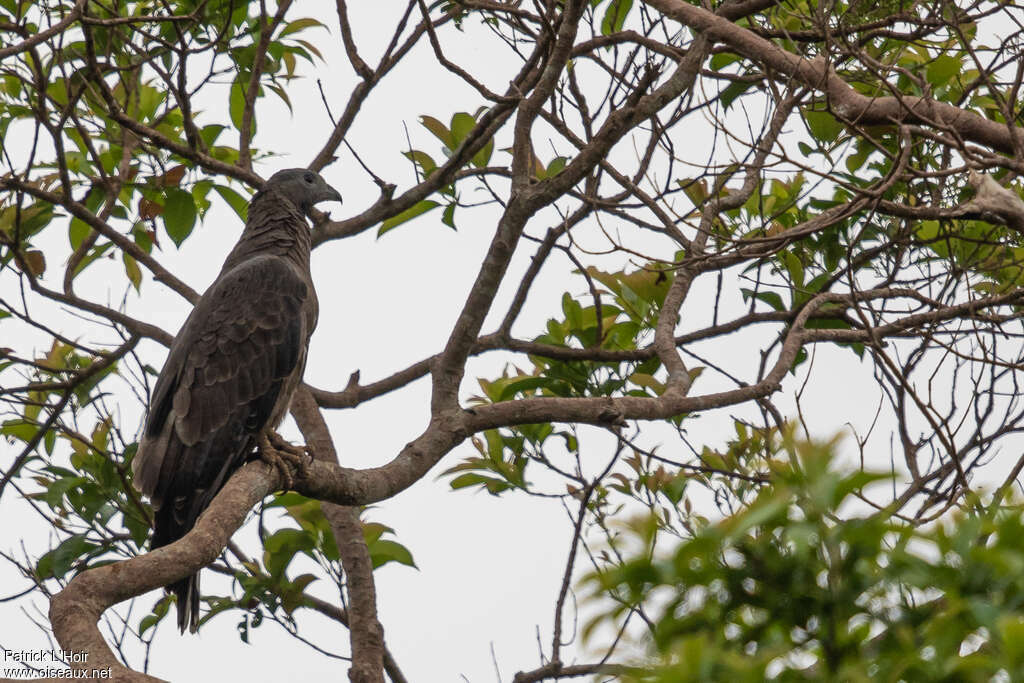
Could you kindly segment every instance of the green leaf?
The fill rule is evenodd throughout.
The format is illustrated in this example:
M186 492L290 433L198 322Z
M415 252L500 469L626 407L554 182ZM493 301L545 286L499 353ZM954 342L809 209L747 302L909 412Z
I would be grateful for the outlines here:
M172 595L166 595L157 602L152 609L152 613L143 618L140 622L139 627L139 635L141 636L145 631L159 623L167 613L172 599Z
M756 83L737 81L730 84L721 91L720 100L724 111L728 111L731 105L743 94L753 87Z
M452 141L456 147L461 144L476 125L476 121L470 114L463 112L459 112L453 115L450 128ZM451 151L454 151L454 146Z
M233 189L227 186L215 185L214 188L239 217L243 222L247 220L247 213L249 201Z
M0 211L0 232L12 236L17 232L23 241L42 230L54 218L54 205L38 202L25 207L19 212L16 206L9 206Z
M275 84L267 84L267 87L279 97L286 105L290 113L293 113L293 109L291 101L285 89Z
M297 590L300 591L304 590L309 584L319 579L315 575L306 573L308 574L303 574L297 577L291 582L291 586Z
M95 262L114 246L112 242L107 242L89 250L84 258L76 266L72 274L74 278L83 271L90 265Z
M454 150L457 145L454 141L451 133L447 127L437 119L427 115L422 115L420 119L421 124L437 137L449 150Z
M932 86L937 87L944 85L963 69L963 65L960 59L949 55L940 55L933 60L926 68L926 77L928 81Z
M72 249L76 250L91 232L91 227L79 218L73 217L70 222L69 231L69 241Z
M404 565L416 568L416 565L410 552L406 547L394 541L386 540L378 540L368 548L371 558L372 563L374 570L390 562L397 562Z
M418 166L423 178L426 179L436 170L437 165L429 155L419 150L411 150L402 154L412 161Z
M374 544L381 538L384 533L395 533L392 528L378 522L362 522L362 529L364 542L370 545Z
M221 133L227 126L217 124L212 124L201 127L200 131L200 137L207 146L212 146Z
M693 179L685 178L677 181L677 183L687 197L693 203L695 207L699 207L708 198L709 193L705 179Z
M155 626L161 621L162 617L152 614L151 614L144 617L139 624L139 634L140 636L144 635L146 631Z
M162 216L167 234L179 248L191 233L196 222L197 214L194 199L190 193L175 187L170 187L165 190L166 199Z
M87 484L89 480L87 478L75 475L76 476L64 476L54 481L47 487L44 500L51 508L56 509L62 505L65 495L72 490Z
M78 534L65 539L57 548L52 551L52 576L56 578L62 578L78 560L83 559L92 551L99 547L95 544L88 541L85 534Z
M535 389L546 387L554 381L549 377L541 376L536 377L529 377L511 382L504 387L501 393L497 398L497 402L505 401L509 400L519 394L526 396L533 395Z
M320 27L327 28L325 24L313 18L301 18L288 23L285 27L278 35L279 39L291 34L313 27Z
M122 257L125 268L125 271L127 276L137 292L140 290L142 275L141 271L135 259L126 252L122 252Z
M868 140L858 140L857 145L857 151L848 157L845 162L847 169L850 173L854 173L861 168L871 154L874 150L873 145Z
M296 42L304 47L306 50L314 55L322 61L323 61L323 56L319 49L314 45L305 40L301 39L297 39ZM312 58L306 58L312 63Z
M141 120L146 120L148 121L153 119L159 106L166 98L167 92L153 87L144 85L139 89L138 96L139 100L137 117Z
M821 141L829 143L834 142L844 130L843 124L836 119L832 114L826 111L803 110L803 114L808 127L813 137Z
M766 303L777 311L783 311L787 309L781 297L777 292L771 291L761 291L755 292L749 289L742 289L741 291L745 300L749 300L751 296Z
M721 52L712 56L709 62L710 68L715 71L718 71L731 64L742 60L739 54L727 52Z
M665 385L650 374L635 372L628 378L632 383L650 390L656 395L661 395L665 389Z
M609 35L613 33L621 31L628 14L633 5L633 0L611 0L605 12L601 26L601 31L603 35Z
M306 603L306 597L303 592L306 586L318 578L312 574L304 574L297 577L286 585L280 593L281 605L285 612L290 615L298 608L302 606Z
M281 576L297 552L308 554L315 548L315 540L312 534L303 530L292 528L285 528L277 531L266 539L264 543L264 564L272 576Z
M797 367L806 361L809 356L808 352L806 347L801 347L798 351L789 372L794 375Z
M781 258L792 280L793 284L797 287L802 287L804 283L805 272L804 267L799 258L792 251L786 251L781 254Z
M442 216L442 222L454 230L457 230L454 220L454 212L457 204L453 202L447 205L444 210Z
M458 489L472 486L481 485L485 487L489 493L496 496L503 491L513 488L511 484L506 481L470 472L458 476L451 480L450 485L452 489Z
M241 131L243 122L245 106L245 89L247 85L247 80L244 76L244 72L240 72L236 77L232 83L229 95L229 112L232 123L237 130ZM256 131L256 125L254 120L251 125L251 134L254 135Z
M493 137L472 157L471 163L478 168L486 167L492 156L494 148L494 140Z
M433 200L421 200L421 201L402 212L384 221L378 231L377 236L379 237L401 224L413 219L441 205Z
M568 162L568 158L563 156L557 156L550 162L545 170L544 177L541 179L550 178L561 172L566 166Z
M7 436L13 437L26 443L30 442L35 436L39 426L34 422L18 418L5 421L0 428L0 434Z

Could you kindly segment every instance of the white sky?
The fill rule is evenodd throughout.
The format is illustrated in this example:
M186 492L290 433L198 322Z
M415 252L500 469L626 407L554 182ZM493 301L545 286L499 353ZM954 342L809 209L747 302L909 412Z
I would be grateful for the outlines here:
M419 483L364 516L396 528L397 540L411 549L420 571L392 564L375 573L381 620L389 647L409 680L482 682L500 680L509 681L516 671L539 666L538 639L549 653L554 603L572 530L558 501L454 492L435 475L471 452L466 443ZM341 389L355 369L371 382L441 349L494 231L493 212L462 213L458 233L440 224L440 210L376 240L375 228L356 238L325 244L313 254L313 271L321 304L320 324L312 342L306 380L321 388ZM414 146L439 158L439 144L416 120L427 113L447 122L455 111L475 111L482 103L476 93L433 66L433 56L425 40L373 93L347 139L375 172L405 189L415 181L406 158L405 122ZM321 656L268 623L250 632L251 645L241 644L236 633L237 612L205 625L200 636L179 636L168 619L153 648L150 672L173 681L245 678L249 680L345 679L345 665ZM332 29L305 35L324 50L327 63L288 87L297 113L293 117L272 95L259 106L257 147L282 155L257 166L265 177L280 168L307 164L331 129L314 79L320 78L336 116L356 81L340 49L335 17L325 4L305 1L292 8L291 17L318 15ZM412 386L349 411L329 411L328 418L343 464L354 467L376 466L388 461L425 426L428 414L428 382L421 380ZM819 374L806 387L803 404L808 421L829 436L850 421L863 432L873 419L879 393L868 367L847 351L820 348L814 361ZM198 291L206 288L243 227L237 217L215 199L215 208L179 252L165 239L159 259ZM516 68L469 18L463 34L448 26L441 34L451 59L472 69L490 88L502 91ZM526 311L516 326L517 336L532 338L558 309L561 291L583 294L586 287L563 256L554 254L538 280ZM345 205L325 205L337 219L356 214L375 201L377 189L342 147L339 161L322 173L344 195ZM46 528L10 493L0 503L0 548L18 553L21 542L37 554L49 547ZM129 312L174 332L189 312L183 299L151 280L144 285L142 299L129 295ZM392 21L380 18L399 4L351 3L353 30L365 61L374 65ZM0 646L10 649L48 648L46 641L22 613L29 601L0 603ZM749 381L756 371L758 338L733 336L692 346L692 350L726 360ZM689 427L692 443L718 445L732 433L731 415L752 413L739 408L708 413ZM119 262L97 264L79 279L79 290L116 303L124 293L107 285L120 270ZM715 283L711 274L698 281L683 310L681 330L703 327ZM312 614L300 619L304 636L335 651L347 652L347 632ZM492 330L533 252L533 244L521 245L484 331ZM463 394L476 394L475 376L495 376L510 357L492 355L471 361ZM707 159L709 138L690 131L676 149L696 161ZM0 593L9 594L25 583L5 563L0 566ZM126 430L141 419L138 406L129 396L119 405ZM790 377L778 404L786 415L795 415L791 394L800 386ZM67 251L66 238L46 247L55 274ZM154 366L160 366L165 351L150 341L141 347ZM204 587L227 592L227 579L205 571ZM694 387L701 394L724 382L708 371ZM498 139L492 163L505 163L508 133ZM160 595L155 592L140 598L135 623ZM254 553L252 524L235 537ZM0 461L8 463L18 449L0 441ZM737 297L723 302L722 320L743 304ZM63 329L73 337L87 332L65 316ZM540 219L528 227L532 235L542 234L549 225ZM592 445L596 459L607 457L607 443ZM879 452L878 468L888 467L888 452ZM139 654L129 649L129 664L139 667ZM583 650L569 645L563 659ZM299 440L290 423L284 435ZM534 143L544 157L543 136ZM565 630L573 628L570 608ZM471 197L467 182L462 199Z
M454 492L435 475L460 459L454 453L418 484L363 516L396 528L397 540L411 549L420 571L391 563L375 573L381 620L391 652L410 680L496 680L495 659L504 679L539 664L537 640L550 646L552 616L571 530L560 503L514 495L496 499L485 494ZM377 240L375 227L358 238L326 244L314 253L313 270L321 303L320 322L312 344L306 379L320 388L342 388L353 370L360 369L364 382L380 378L441 349L492 235L492 224L461 223L457 233L440 224L438 212ZM320 655L282 632L271 621L251 631L249 646L240 642L235 628L240 616L230 613L205 625L200 636L179 636L170 618L161 628L151 655L150 673L170 680L229 679L241 674L250 680L346 678L344 664ZM421 113L447 121L455 111L474 111L481 103L477 95L436 70L426 79L422 67L434 60L425 41L376 90L347 138L374 171L405 189L415 181L410 164L400 153L406 149L404 121L415 145L440 158L440 145L416 120ZM337 19L319 3L299 2L289 16L317 16L331 27L331 40L322 29L304 35L323 49L329 67L301 67L308 76L288 87L297 113L293 116L272 96L258 106L256 147L280 154L256 167L266 177L277 169L307 164L332 129L314 80L320 78L337 116L355 81L335 40ZM429 390L426 379L409 388L352 410L327 414L344 464L355 467L385 464L426 425ZM165 237L160 261L200 292L208 286L243 227L235 215L215 199L214 208L179 252ZM337 162L322 173L344 195L344 206L324 205L338 218L359 213L377 198L377 189L343 148ZM22 540L35 556L49 548L46 529L21 501L8 494L0 505L7 532L0 535L0 546L17 554ZM147 281L140 297L129 294L129 310L138 317L175 331L189 312L185 301L158 283ZM22 610L46 607L39 599L0 603L0 647L12 650L50 647ZM382 7L353 6L352 19L361 53L374 64L391 22L381 20ZM124 293L107 285L119 281L120 262L98 263L76 280L78 291L116 303ZM348 653L347 631L310 612L300 620L305 637L335 652ZM538 280L538 291L556 293L545 305L554 313L566 283L556 281L565 259ZM473 66L488 58L483 48L457 34L455 59ZM46 252L55 274L69 251L59 229ZM6 595L25 583L7 563L0 565L0 585ZM117 406L126 429L142 420L137 405L128 397ZM490 359L474 362L468 377L499 372L504 361ZM535 335L548 314L528 312L518 330ZM228 592L228 580L205 570L202 581L206 590ZM136 624L161 594L156 591L140 598L133 620ZM96 331L65 316L62 329L73 337ZM495 69L480 76L496 89L511 75ZM144 341L142 348L159 368L166 350ZM21 329L18 349L34 336L37 352L47 347L44 338ZM253 553L255 533L251 525L235 536ZM531 253L518 253L513 272L522 273ZM8 462L20 449L3 441L0 451ZM138 668L142 654L128 646L129 662ZM289 422L283 433L298 441L298 433ZM476 393L475 381L467 381L467 393ZM302 571L296 559L290 573Z

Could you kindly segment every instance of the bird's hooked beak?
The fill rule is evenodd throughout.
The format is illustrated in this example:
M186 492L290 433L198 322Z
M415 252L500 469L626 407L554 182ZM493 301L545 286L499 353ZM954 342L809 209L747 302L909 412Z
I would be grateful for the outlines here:
M322 188L316 197L314 203L318 203L324 201L336 201L343 204L342 195L334 188L324 183Z

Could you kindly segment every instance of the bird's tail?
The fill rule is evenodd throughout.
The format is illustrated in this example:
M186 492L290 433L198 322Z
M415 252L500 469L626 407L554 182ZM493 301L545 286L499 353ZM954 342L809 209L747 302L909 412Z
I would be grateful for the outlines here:
M178 627L183 634L187 628L194 634L197 630L199 619L199 574L195 573L165 587L167 592L175 595ZM152 541L151 550L173 543L181 538L190 531L193 525L176 518L174 502L169 502L157 510Z
M183 633L187 629L194 634L197 630L199 619L199 573L187 577L166 587L166 590L176 596L177 610L177 619L179 630Z

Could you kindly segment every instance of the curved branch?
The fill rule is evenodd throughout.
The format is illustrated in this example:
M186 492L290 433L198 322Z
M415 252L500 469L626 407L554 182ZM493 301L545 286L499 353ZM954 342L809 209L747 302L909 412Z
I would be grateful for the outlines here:
M1015 151L1008 125L987 119L973 112L923 96L870 96L857 92L838 75L823 58L808 60L786 50L723 17L681 0L646 0L647 4L713 40L725 43L743 56L766 65L797 82L827 95L833 112L842 119L859 125L890 124L898 122L923 124L928 126L952 129L962 138L1013 155Z
M823 293L816 296L799 312L786 334L772 369L756 384L701 396L664 395L659 397L530 398L493 404L434 418L426 430L384 466L357 471L318 459L295 479L295 489L302 494L341 505L364 505L394 496L423 477L446 454L476 431L518 424L555 421L614 426L626 419L661 419L679 414L717 408L764 397L777 391L803 345L829 335L841 337L846 330L805 330L805 324L822 305L895 297L922 298L912 289L883 288L847 294ZM97 666L110 666L131 677L106 645L96 625L104 610L116 603L180 579L213 561L222 551L251 508L283 483L281 472L257 461L244 466L232 477L191 532L181 540L140 557L84 571L51 600L50 617L58 641L64 648L87 651ZM892 331L1020 301L1024 292L1016 292L950 307L928 314L911 315L893 324ZM890 330L881 325L872 331L876 338ZM311 399L303 406L313 408Z
M66 17L49 28L33 35L22 42L8 47L0 48L0 60L15 54L26 51L56 35L61 33L82 16L87 0L77 0L71 10Z

